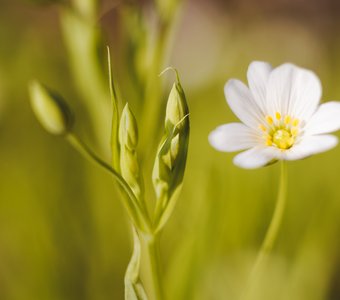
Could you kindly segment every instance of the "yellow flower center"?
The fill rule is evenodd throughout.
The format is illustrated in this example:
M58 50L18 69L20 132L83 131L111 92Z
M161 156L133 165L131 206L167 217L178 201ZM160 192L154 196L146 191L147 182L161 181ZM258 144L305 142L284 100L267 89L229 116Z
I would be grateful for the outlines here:
M275 132L272 136L272 141L278 148L283 149L288 149L293 145L295 140L290 131L288 131L285 129L280 129L276 131Z
M278 148L282 150L286 150L292 147L294 143L299 132L298 130L299 120L288 115L283 117L279 112L275 112L275 117L268 115L265 117L266 123L258 125L259 127L264 133L264 138L266 146L273 146Z

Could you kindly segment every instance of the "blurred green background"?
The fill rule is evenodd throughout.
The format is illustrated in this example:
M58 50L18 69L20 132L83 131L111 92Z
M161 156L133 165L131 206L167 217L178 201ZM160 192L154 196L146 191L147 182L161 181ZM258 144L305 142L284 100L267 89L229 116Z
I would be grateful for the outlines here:
M171 32L165 47L162 43L163 31L153 40L152 30L157 31L157 11L151 1L100 1L93 15L92 1L84 0L73 1L78 13L70 13L68 1L0 0L0 300L90 300L123 299L123 276L131 254L130 228L114 184L108 175L79 156L63 139L50 136L40 127L30 109L27 90L28 81L36 78L57 90L67 99L76 114L76 132L104 158L109 159L110 108L108 95L105 45L111 47L114 73L124 99L130 102L140 124L141 154L145 172L146 184L150 186L150 170L161 133L166 98L173 75L164 75L164 85L159 84L158 72L168 65L178 67L191 111L191 139L183 192L162 237L161 246L164 285L169 300L210 299L237 299L244 289L246 279L267 228L275 203L279 169L277 165L251 171L239 169L232 164L233 154L218 153L208 145L207 136L217 125L236 120L224 100L223 85L230 78L246 79L247 65L254 60L264 60L276 65L289 61L315 71L322 79L324 100L340 100L340 3L334 0L259 0L186 0L176 15L171 17ZM289 182L288 203L279 237L266 271L253 295L255 299L340 299L340 147L308 159L289 163ZM159 45L163 59L154 59L153 47ZM154 62L155 72L148 72L149 61ZM79 12L85 17L79 19Z

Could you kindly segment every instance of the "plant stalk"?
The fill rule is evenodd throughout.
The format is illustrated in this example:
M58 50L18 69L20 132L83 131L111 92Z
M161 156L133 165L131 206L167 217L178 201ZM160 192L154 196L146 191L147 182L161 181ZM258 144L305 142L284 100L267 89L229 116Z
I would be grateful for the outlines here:
M261 266L263 261L270 253L277 238L278 233L281 225L284 212L286 204L287 184L287 167L285 162L281 160L280 173L280 180L277 200L276 205L273 216L268 229L264 240L262 244L261 248L254 266L253 273L257 273L258 268Z
M115 171L112 167L101 159L84 143L76 136L74 134L70 134L66 136L67 140L74 148L91 161L95 163L100 166L107 171L114 177L125 193L127 197L124 198L128 201L122 201L125 206L132 221L136 227L141 229L145 232L151 232L151 222L148 216L146 209L138 200L134 194L130 187L120 174ZM138 211L142 213L141 215Z
M150 300L163 300L163 290L161 280L161 268L160 264L159 245L159 234L154 234L152 235L143 235L144 240L145 244L148 271L150 278Z
M240 298L242 300L248 300L252 290L254 286L258 281L258 277L260 273L261 269L266 258L270 253L276 240L282 221L284 211L286 202L287 184L287 167L285 162L281 160L280 173L280 179L277 200L273 215L268 229L261 247L254 265L251 272L244 290Z

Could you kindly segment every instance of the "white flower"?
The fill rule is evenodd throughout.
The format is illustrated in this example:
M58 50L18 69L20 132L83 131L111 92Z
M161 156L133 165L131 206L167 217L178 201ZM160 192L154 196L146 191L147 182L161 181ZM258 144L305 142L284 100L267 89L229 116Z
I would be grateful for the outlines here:
M295 160L304 158L314 154L326 151L336 146L338 142L337 136L326 134L340 129L340 102L334 101L319 105L322 91L321 84L318 78L313 72L288 63L273 69L270 64L263 62L252 62L249 66L247 74L249 89L242 81L230 79L225 86L225 95L230 108L242 123L230 123L217 127L209 136L209 140L212 146L220 151L229 152L247 150L235 156L234 161L235 165L245 168L258 168L277 160Z

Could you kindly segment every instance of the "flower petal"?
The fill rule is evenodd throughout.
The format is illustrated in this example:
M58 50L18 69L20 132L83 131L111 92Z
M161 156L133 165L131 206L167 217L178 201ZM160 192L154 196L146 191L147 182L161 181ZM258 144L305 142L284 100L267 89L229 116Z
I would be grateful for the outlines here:
M266 165L277 158L276 151L278 150L273 147L264 147L258 146L243 152L235 156L233 161L235 165L244 168L249 169L253 169L265 166Z
M248 82L249 88L252 94L254 99L260 108L264 115L266 112L266 102L267 84L272 67L269 63L257 61L254 61L249 65L247 73Z
M340 102L332 101L321 105L306 125L305 130L308 135L312 135L319 134L328 133L336 131L340 129Z
M292 64L287 63L275 68L270 74L267 89L267 105L269 114L273 115L277 112L279 112L283 115L289 115L292 117L298 118L302 121L307 121L312 116L316 109L321 97L322 90L320 81L316 75L311 71L298 67Z
M241 123L229 123L231 124L226 124L218 127L210 133L209 137L209 141L212 146L216 149L220 151L229 152L238 151L251 148L259 144L259 137L253 130Z
M335 147L338 143L338 138L333 135L317 135L313 136L306 136L302 139L300 143L294 146L290 149L284 153L284 159L289 160L295 160L302 159L309 156L319 153L327 151Z
M234 113L243 123L254 129L258 128L259 124L263 123L263 119L264 117L259 107L256 103L251 94L247 86L242 82L238 80L232 79L227 82L224 89L227 102Z

